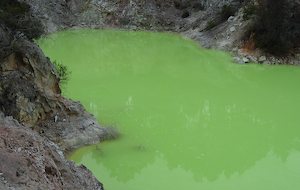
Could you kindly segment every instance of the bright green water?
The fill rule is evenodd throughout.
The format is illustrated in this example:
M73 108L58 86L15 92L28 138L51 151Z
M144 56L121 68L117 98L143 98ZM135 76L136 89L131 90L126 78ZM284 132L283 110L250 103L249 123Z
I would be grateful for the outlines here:
M104 183L106 190L237 190L300 190L300 68L286 66L240 65L231 63L231 58L223 53L199 48L195 43L175 35L157 33L80 30L57 33L39 41L39 43L48 56L67 65L72 72L71 78L64 91L66 95L83 103L89 111L93 112L102 124L116 126L122 134L120 139L82 148L71 154L70 159L85 165Z

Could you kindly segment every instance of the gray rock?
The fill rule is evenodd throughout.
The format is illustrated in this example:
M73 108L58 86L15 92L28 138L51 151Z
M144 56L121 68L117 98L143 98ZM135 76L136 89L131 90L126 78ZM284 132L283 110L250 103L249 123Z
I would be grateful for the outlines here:
M235 17L234 16L230 16L227 21L229 22L233 22L235 19Z
M33 189L80 189L103 190L102 184L94 177L93 177L91 172L84 167L80 166L76 166L73 162L68 161L61 152L61 149L55 144L46 138L44 138L30 128L23 126L19 127L20 124L14 125L7 117L0 121L0 139L6 139L5 143L0 143L1 166L0 185L0 190L5 190L7 186L13 186L17 189L22 189L26 190ZM19 152L9 152L13 149L17 150ZM25 151L20 151L22 147ZM29 163L31 167L27 167ZM5 177L4 179L3 173L5 173ZM1 184L8 184L4 186Z
M235 57L233 58L234 62L235 62L239 64L244 64L243 60L239 57Z
M249 59L249 62L257 62L257 58L254 56L249 55L249 56L246 57Z
M238 50L238 48L233 48L232 50L233 52L237 52Z
M243 57L242 60L244 63L249 63L250 60L246 57Z
M266 59L267 61L266 56L260 56L258 60L259 63L262 63L266 61Z
M58 115L55 115L54 120L55 124L58 120Z
M233 25L233 27L230 27L230 32L232 32L236 31L236 29Z

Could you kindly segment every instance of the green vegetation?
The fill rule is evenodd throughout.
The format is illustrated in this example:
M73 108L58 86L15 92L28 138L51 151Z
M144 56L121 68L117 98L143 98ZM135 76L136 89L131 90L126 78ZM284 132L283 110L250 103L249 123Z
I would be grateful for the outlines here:
M198 11L206 9L205 8L203 4L198 2L195 2L192 6L195 11Z
M30 8L27 4L22 2L18 2L17 0L1 0L0 3L0 24L3 24L10 28L10 29L14 31L18 31L24 33L27 37L31 39L34 38L38 38L43 32L43 28L40 22L39 22L31 16L30 9Z
M29 6L24 3L20 3L15 0L2 0L0 3L1 14L0 14L1 16L5 16L5 15L10 13L13 14L22 14L29 11Z
M234 15L237 10L236 8L230 5L224 5L219 12L216 17L207 22L207 24L205 30L209 30L226 21L229 17Z
M300 7L299 3L287 0L261 0L258 6L255 23L250 33L254 33L254 39L256 46L267 52L277 56L284 56L289 54L296 48L300 48Z
M243 10L243 20L248 20L256 14L257 10L257 6L252 2L251 2L245 6Z
M69 77L71 73L68 69L67 66L57 61L53 61L53 63L55 67L57 73L61 83L66 83L69 79Z

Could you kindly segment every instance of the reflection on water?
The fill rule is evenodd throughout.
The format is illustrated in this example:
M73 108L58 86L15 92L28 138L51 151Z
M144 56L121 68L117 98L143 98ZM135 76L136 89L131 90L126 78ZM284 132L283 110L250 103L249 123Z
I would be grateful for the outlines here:
M50 57L68 65L72 72L72 77L63 93L72 98L80 100L104 124L117 126L123 135L117 140L81 148L73 153L69 158L79 163L84 163L104 183L107 190L127 189L131 190L164 189L247 190L265 190L300 189L300 116L300 90L298 86L300 79L300 68L284 66L238 65L231 63L231 58L223 53L199 48L193 43L174 35L154 33L109 31L80 30L58 33L39 41L40 45Z

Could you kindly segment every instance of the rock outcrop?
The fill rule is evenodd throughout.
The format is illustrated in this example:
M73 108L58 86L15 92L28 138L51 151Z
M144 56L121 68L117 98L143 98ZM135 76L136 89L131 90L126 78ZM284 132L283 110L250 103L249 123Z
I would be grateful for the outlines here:
M97 142L107 134L107 130L99 126L93 116L86 112L80 103L69 100L65 98L60 94L59 79L53 66L49 59L43 53L39 47L24 36L18 36L14 34L7 28L0 26L0 46L4 47L0 52L1 63L0 66L0 110L7 116L11 116L17 120L23 125L29 127L58 144L64 149L71 149L80 146Z
M62 153L83 145L95 143L114 136L115 132L100 126L92 115L86 112L82 105L78 102L67 99L61 95L61 91L59 85L59 79L53 65L48 58L44 55L42 51L26 34L19 30L20 26L16 25L11 29L4 20L0 20L0 189L95 189L103 189L101 184L85 167L81 166L77 167L71 162L66 160ZM26 30L26 26L22 26L22 30Z
M3 190L10 189L21 190L44 189L63 190L61 189L80 190L85 189L98 190L102 190L103 188L101 183L97 181L87 169L83 166L75 166L74 163L66 160L61 149L57 145L46 138L41 137L40 135L29 128L21 125L11 117L6 117L0 112L0 189Z

